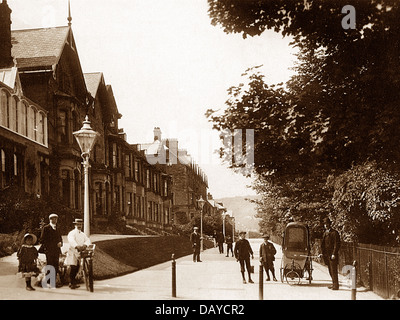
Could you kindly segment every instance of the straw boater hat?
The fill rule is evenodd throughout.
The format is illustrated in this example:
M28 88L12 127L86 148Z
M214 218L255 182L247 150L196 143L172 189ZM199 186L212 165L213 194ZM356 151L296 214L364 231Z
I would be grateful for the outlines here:
M53 213L49 215L49 219L56 218L58 218L58 215L54 213Z
M197 227L192 228L195 230L196 230L200 229Z
M35 235L32 233L26 233L23 238L23 243L25 243L27 237L30 237L28 236L32 237L33 241L33 245L37 242L37 238L36 235Z
M73 223L74 224L83 224L83 219L75 219Z

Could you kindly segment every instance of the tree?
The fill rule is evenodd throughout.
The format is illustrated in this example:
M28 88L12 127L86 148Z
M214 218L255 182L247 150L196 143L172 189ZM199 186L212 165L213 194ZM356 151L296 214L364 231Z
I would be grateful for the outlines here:
M11 187L1 191L0 194L0 233L27 232L32 232L39 236L43 221L48 223L48 216L52 213L56 212L59 216L59 226L62 234L66 234L70 229L74 218L83 216L81 212L67 207L58 201L51 199L37 198L36 195L29 195L16 186L11 186Z
M214 123L213 128L221 132L228 130L233 131L237 129L254 129L254 153L255 171L259 174L275 174L284 175L303 170L302 164L309 163L310 159L306 153L301 151L309 142L296 130L288 132L292 120L291 93L286 91L282 86L276 85L269 86L264 80L264 76L258 72L257 67L248 69L243 75L246 79L247 87L242 83L237 86L229 88L228 93L229 97L226 103L227 108L221 114L211 109L207 110L206 116ZM241 169L242 163L230 162L231 145L226 145L220 151L221 157L229 162L233 169Z
M338 176L329 178L328 186L333 189L332 205L336 214L335 224L342 230L342 236L345 240L379 244L389 244L391 245L400 243L400 177L398 173L391 172L390 168L382 168L374 161L358 165Z
M301 111L295 101L300 99L300 94L296 94L296 87L304 87L300 82L306 78L299 76L291 81L288 90L281 85L269 85L264 82L264 77L256 67L247 70L243 75L247 79L236 87L231 87L228 92L227 108L221 113L211 110L207 110L207 115L214 124L213 128L220 131L253 128L255 133L254 142L254 167L256 179L255 189L263 197L262 201L257 202L260 213L262 232L281 233L286 223L293 219L309 222L313 225L319 224L319 219L314 218L325 211L324 206L326 199L324 187L326 175L316 156L315 128L315 118L312 110ZM221 149L221 155L230 154L229 145ZM233 169L241 168L233 163ZM301 96L304 100L309 98Z
M350 212L340 209L332 190L323 189L328 177L342 178L353 175L355 166L360 165L359 170L369 172L363 164L375 161L377 170L387 164L393 164L390 174L398 170L396 162L400 155L397 143L400 139L400 114L397 109L400 93L400 28L398 24L400 16L398 1L334 1L308 0L302 1L258 0L241 1L233 0L209 0L209 13L213 25L221 25L227 33L242 33L243 37L259 35L268 28L294 38L292 45L299 48L298 62L295 68L296 74L284 85L267 85L256 68L250 69L243 75L249 76L246 84L241 84L228 90L227 108L219 116L212 109L206 112L217 131L238 128L255 129L255 170L258 181L256 187L265 196L261 206L268 216L263 222L265 228L272 228L274 223L284 223L288 212L316 225L320 216L333 208L333 216L337 215L339 227L347 228L340 220L341 215L351 216ZM351 4L356 10L357 23L355 29L343 29L341 22L343 18L342 7ZM376 185L376 194L385 194L386 183ZM383 215L393 221L394 216L386 213L390 208L385 206ZM226 148L221 150L221 155L230 153ZM363 213L368 216L369 212L365 207ZM263 184L270 189L264 190ZM375 224L368 220L370 226Z
M256 0L241 1L235 0L209 0L209 14L213 25L221 25L227 33L242 33L244 37L259 35L268 28L294 38L293 45L299 47L301 53L300 62L297 68L299 75L291 80L295 82L290 88L296 97L293 107L296 115L302 116L305 109L312 111L316 121L313 121L315 141L322 141L315 151L325 154L326 160L350 167L354 160L361 163L372 157L376 159L396 159L400 156L395 145L400 137L397 127L400 117L396 109L400 96L400 62L398 58L400 54L400 28L398 24L400 17L400 3L396 1L373 0L337 1L308 0L304 1ZM357 22L356 29L343 29L341 22L344 17L341 9L348 4L355 6ZM315 59L311 68L305 64L306 59ZM385 154L381 155L384 148Z

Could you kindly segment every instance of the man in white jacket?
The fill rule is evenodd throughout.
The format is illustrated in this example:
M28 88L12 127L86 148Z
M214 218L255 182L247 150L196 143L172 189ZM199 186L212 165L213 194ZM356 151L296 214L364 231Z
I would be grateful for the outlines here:
M83 223L83 219L74 219L76 220L72 223L76 224L74 230L70 231L68 235L69 248L67 254L67 256L65 260L65 264L70 266L70 283L69 288L74 289L79 288L79 285L76 284L76 276L78 272L79 268L80 252L85 250L91 243L90 239L86 236L84 232L82 232Z

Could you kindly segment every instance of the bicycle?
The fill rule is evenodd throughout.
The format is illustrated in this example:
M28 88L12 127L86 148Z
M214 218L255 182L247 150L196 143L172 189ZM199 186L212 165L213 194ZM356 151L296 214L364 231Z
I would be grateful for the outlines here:
M86 286L86 289L91 292L95 291L94 290L93 269L93 257L96 244L90 244L85 250L80 253L81 265L83 275Z

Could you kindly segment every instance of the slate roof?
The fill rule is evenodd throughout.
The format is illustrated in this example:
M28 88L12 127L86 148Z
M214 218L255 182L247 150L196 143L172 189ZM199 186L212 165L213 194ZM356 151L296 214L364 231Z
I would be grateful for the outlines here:
M92 96L92 97L96 97L99 86L102 80L103 74L100 72L96 72L98 73L86 73L85 72L84 77L86 84L86 86L89 92Z
M21 30L12 30L12 55L17 61L17 68L49 67L58 63L62 51L70 29L69 27L56 27L52 28L29 29Z

